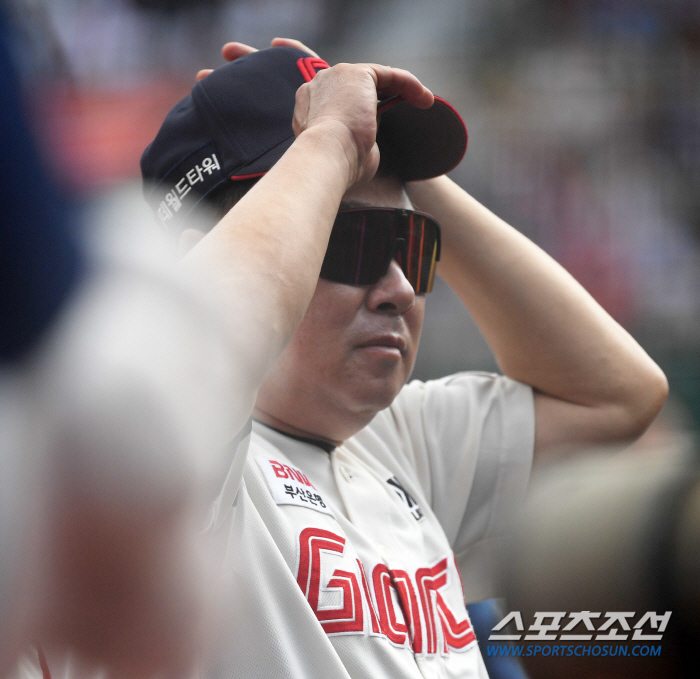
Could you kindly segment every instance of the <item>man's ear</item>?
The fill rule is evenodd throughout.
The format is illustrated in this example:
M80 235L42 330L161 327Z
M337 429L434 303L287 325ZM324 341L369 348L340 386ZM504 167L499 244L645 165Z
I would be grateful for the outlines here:
M182 258L204 237L204 233L195 229L189 228L184 230L180 237L178 247L178 257Z

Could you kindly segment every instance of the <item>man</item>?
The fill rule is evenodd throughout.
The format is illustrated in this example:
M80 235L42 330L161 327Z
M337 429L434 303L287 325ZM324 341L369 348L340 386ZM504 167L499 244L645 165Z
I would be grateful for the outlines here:
M253 432L242 481L232 472L218 500L211 528L227 537L226 572L236 599L222 619L210 676L358 677L485 676L485 671L464 606L460 575L469 601L491 596L490 576L498 543L525 492L532 456L547 457L577 444L626 441L640 435L662 406L667 388L663 374L631 337L611 319L567 273L537 247L482 206L443 175L461 158L467 138L457 114L442 100L422 113L380 95L378 142L382 159L379 173L344 185L326 172L337 149L333 132L305 168L308 184L294 192L288 185L300 178L290 170L284 149L294 109L295 130L303 120L305 92L342 80L363 67L341 65L331 69L298 42L277 39L272 50L258 52L236 42L224 48L232 63L208 75L171 113L142 162L145 178L161 182L149 195L167 226L178 219L162 209L173 190L198 190L200 199L215 192L220 206L238 202L185 259L193 266L225 266L216 241L244 215L269 219L270 195L281 209L270 228L270 240L294 227L298 214L338 212L313 298L297 332L265 377L257 396ZM505 375L461 374L433 382L406 384L415 359L426 300L438 256L441 275L467 305L495 353ZM225 174L216 184L189 172L214 156ZM247 193L237 183L263 176ZM295 106L288 94L304 81ZM337 100L337 110L357 103ZM279 261L270 258L272 276Z
M248 419L261 377L296 329L312 296L338 200L347 186L375 171L379 155L374 147L377 96L400 94L421 107L430 105L433 96L410 74L385 67L357 66L341 69L343 78L322 81L300 93L301 120L284 160L279 163L284 191L273 182L275 204L263 186L250 200L252 219L239 209L191 254L183 273L198 278L205 260L208 291L187 285L164 262L163 252L150 253L147 238L91 249L81 282L72 287L56 320L45 318L55 302L35 292L56 292L65 266L35 268L14 277L35 287L19 291L6 313L44 302L42 322L5 331L4 357L22 352L22 370L0 376L0 431L4 490L0 512L0 536L5 557L0 569L0 666L6 673L27 641L39 641L44 654L32 649L16 669L17 676L90 676L94 667L109 674L137 677L185 675L207 629L207 596L200 536L203 510L200 499L217 479L205 507L221 486L221 451ZM24 209L23 238L12 238L21 220L8 226L5 239L18 250L36 233L34 247L68 240L42 202ZM286 233L270 228L292 209L283 198L306 190L310 182L328 192L294 210ZM120 221L147 230L127 200L116 209ZM25 192L6 192L8 206L20 205ZM42 182L20 163L19 179ZM211 262L212 250L222 263ZM27 335L36 343L29 349Z

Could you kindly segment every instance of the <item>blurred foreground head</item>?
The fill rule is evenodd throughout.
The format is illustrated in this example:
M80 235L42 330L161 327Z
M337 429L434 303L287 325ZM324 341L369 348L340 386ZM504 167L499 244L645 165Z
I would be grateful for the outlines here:
M29 643L39 642L55 670L54 659L72 653L73 670L78 661L133 677L150 676L163 669L185 675L194 659L194 648L207 615L209 594L201 584L210 573L209 549L200 545L202 516L214 489L204 486L220 478L225 455L206 468L233 433L220 430L214 441L210 437L220 423L229 420L238 403L229 342L206 303L174 276L166 245L147 236L151 219L138 195L117 202L115 229L96 216L88 219L92 234L115 234L111 242L84 243L76 222L46 175L22 107L17 78L6 46L12 42L0 8L0 137L4 154L0 168L0 440L0 674L5 677Z

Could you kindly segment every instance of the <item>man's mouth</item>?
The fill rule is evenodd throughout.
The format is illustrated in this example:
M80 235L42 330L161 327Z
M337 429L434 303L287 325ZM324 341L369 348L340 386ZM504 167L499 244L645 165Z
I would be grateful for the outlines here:
M404 338L398 335L392 334L386 334L382 335L377 335L359 343L358 347L364 349L376 349L380 351L385 348L389 354L394 349L393 353L397 352L402 355L406 350L406 342Z

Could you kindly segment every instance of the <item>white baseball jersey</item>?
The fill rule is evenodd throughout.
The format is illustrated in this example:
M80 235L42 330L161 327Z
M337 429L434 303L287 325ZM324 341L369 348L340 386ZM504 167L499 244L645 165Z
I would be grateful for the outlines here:
M289 436L258 423L254 425L240 489L233 471L220 497L213 520L214 530L227 538L226 573L232 588L230 604L220 625L219 649L203 676L219 679L239 677L285 677L303 679L342 677L357 679L487 676L465 607L460 572L469 601L491 596L489 582L495 548L524 495L530 472L534 437L534 412L531 388L507 378L483 373L465 373L434 381L409 383L390 407L379 413L365 429L335 449Z
M464 604L492 596L491 576L498 545L523 498L530 473L534 438L534 412L531 388L504 377L482 373L465 373L430 382L413 382L361 432L330 452L315 442L299 440L257 423L235 452L228 477L214 507L210 530L226 542L225 569L230 590L220 592L225 608L211 654L197 675L209 679L248 677L395 679L487 677ZM15 678L39 679L42 674L34 651L16 669ZM52 679L73 677L71 657L51 661Z

